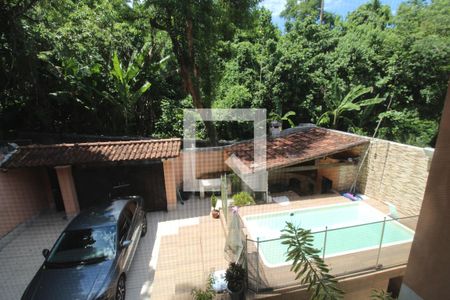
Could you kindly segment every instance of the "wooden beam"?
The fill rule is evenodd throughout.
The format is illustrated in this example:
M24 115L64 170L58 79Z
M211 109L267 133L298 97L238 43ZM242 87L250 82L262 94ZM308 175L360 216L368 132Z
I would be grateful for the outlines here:
M285 168L273 170L268 172L276 173L295 172L301 171L305 171L321 169L332 168L341 166L345 166L356 165L356 163L354 162L340 162L338 163L320 164L304 166L292 167Z

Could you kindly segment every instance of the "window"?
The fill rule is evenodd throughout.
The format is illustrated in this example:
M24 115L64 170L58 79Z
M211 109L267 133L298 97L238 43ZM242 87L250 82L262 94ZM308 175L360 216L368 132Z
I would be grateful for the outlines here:
M126 240L131 224L132 220L132 215L128 210L124 210L124 211L119 222L119 243L121 243L125 240Z
M116 226L104 226L93 228L67 231L62 234L55 247L50 254L47 263L51 265L70 263L85 263L112 258L115 254L115 250Z
M131 202L127 205L126 211L127 209L131 214L131 218L133 217L136 211L137 205L137 203L133 201Z

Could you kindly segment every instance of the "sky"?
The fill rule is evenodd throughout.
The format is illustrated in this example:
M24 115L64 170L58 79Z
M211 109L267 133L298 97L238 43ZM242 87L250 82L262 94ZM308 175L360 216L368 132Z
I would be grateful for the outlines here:
M324 6L325 10L339 15L346 18L347 13L352 11L361 5L369 1L370 0L324 0ZM286 0L262 0L261 5L272 11L272 17L273 23L277 25L281 29L283 29L284 21L279 15L284 8ZM382 0L381 2L390 6L394 15L402 0Z

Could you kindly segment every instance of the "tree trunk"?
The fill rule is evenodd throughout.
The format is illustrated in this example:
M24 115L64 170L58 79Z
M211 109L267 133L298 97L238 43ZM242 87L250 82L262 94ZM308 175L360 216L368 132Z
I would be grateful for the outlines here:
M321 0L320 11L320 15L319 17L321 26L323 24L323 20L324 6L324 0Z
M201 109L205 108L199 87L200 76L200 72L199 72L195 62L193 39L192 26L192 20L188 18L186 22L185 35L188 47L187 51L183 49L181 43L174 34L169 32L173 46L173 50L177 58L178 63L180 67L180 71L185 91L191 95L195 109ZM204 122L209 140L210 144L213 146L217 146L217 135L215 127L212 122Z

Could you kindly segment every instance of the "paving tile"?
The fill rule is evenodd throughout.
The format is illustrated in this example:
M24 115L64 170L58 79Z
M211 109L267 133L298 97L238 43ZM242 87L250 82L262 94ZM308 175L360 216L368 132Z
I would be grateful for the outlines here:
M193 287L204 287L209 272L226 265L223 256L223 247L225 239L220 223L209 216L209 201L188 200L184 206L179 206L175 212L153 212L147 214L149 229L146 236L141 239L127 278L127 300L142 299L192 299L190 294ZM55 213L38 216L26 229L19 233L0 250L0 263L2 271L0 275L0 292L2 300L15 300L20 298L24 290L44 260L41 253L43 248L50 248L69 221L61 218L61 214Z

